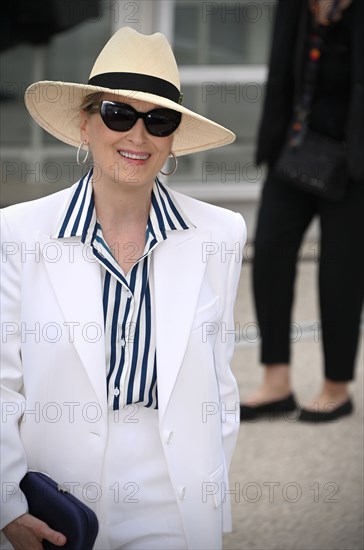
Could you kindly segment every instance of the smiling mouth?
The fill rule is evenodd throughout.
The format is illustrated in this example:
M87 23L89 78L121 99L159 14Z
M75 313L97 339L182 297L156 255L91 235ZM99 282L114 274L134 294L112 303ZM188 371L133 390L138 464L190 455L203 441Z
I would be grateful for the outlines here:
M132 153L124 151L118 151L119 155L125 158L126 158L134 160L147 160L150 156L150 154L146 153L139 153L141 154Z

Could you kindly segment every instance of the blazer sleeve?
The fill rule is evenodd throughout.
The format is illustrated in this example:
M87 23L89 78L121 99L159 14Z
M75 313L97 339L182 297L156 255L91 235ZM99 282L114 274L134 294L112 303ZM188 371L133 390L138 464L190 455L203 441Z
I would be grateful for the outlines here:
M240 214L234 214L235 220L234 233L231 237L231 243L226 243L226 250L234 250L234 254L227 254L228 263L229 261L226 282L226 298L221 323L220 337L217 338L214 349L215 365L219 387L221 403L223 444L227 470L229 469L232 455L235 447L240 423L240 413L239 398L236 381L231 369L231 362L233 357L236 339L236 326L234 320L234 308L241 271L243 255L243 250L246 240L246 223Z
M27 469L27 460L25 451L20 440L19 425L25 406L25 400L22 391L23 383L21 353L20 311L21 307L21 243L12 237L4 209L1 214L1 233L2 237L1 248L2 257L1 266L1 326L2 330L1 355L1 455L0 459L2 488L1 523L1 529L14 519L27 512L27 505L25 497L19 488L19 484Z
M240 214L235 213L233 219L235 223L230 225L234 227L229 240L231 242L226 242L226 249L235 252L227 255L228 262L227 269L224 309L221 320L220 332L214 347L215 366L219 389L223 445L225 468L225 485L229 487L228 473L230 468L231 460L237 441L240 424L240 403L238 386L231 369L231 363L234 353L236 338L236 327L234 319L234 308L241 271L244 247L247 235L245 222ZM228 533L232 529L230 501L226 500L223 507L223 531Z

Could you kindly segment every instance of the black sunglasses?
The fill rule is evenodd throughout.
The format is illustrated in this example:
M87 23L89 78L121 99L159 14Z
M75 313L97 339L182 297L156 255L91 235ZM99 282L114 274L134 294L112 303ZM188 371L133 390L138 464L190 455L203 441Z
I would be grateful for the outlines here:
M164 137L171 135L177 128L181 121L181 113L167 108L157 108L145 113L136 111L133 107L128 104L117 102L104 100L97 104L93 104L90 108L100 105L100 114L103 121L108 128L114 131L123 132L130 130L135 124L139 118L143 119L147 131L153 136Z

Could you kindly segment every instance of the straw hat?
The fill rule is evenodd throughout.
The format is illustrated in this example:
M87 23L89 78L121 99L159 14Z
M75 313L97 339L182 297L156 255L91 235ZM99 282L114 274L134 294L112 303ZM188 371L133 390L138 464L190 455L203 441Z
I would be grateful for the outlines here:
M32 84L25 92L25 103L29 112L39 125L57 138L66 143L78 147L80 143L79 116L80 107L86 96L97 92L108 93L145 101L182 112L182 119L180 125L174 134L173 153L179 155L197 152L231 143L236 138L232 132L208 119L195 113L181 105L182 98L178 68L171 48L164 34L143 35L129 27L123 27L112 36L99 55L93 67L87 84L52 81L43 81Z

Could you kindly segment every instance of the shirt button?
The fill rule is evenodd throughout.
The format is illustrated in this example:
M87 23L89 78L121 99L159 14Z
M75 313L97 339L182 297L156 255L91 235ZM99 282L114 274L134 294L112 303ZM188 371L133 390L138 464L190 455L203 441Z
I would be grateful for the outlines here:
M123 338L120 343L122 347L126 347L125 346L126 343L124 338Z
M129 299L132 295L132 294L130 290L126 290L126 295Z
M167 440L166 438L167 444L170 444L172 441L174 436L174 432L172 431L170 431L167 435Z
M186 487L181 487L179 491L179 496L180 500L185 500L186 498L186 494L187 492Z
M115 388L113 394L115 395L113 396L118 396L120 394L120 390L117 388Z

